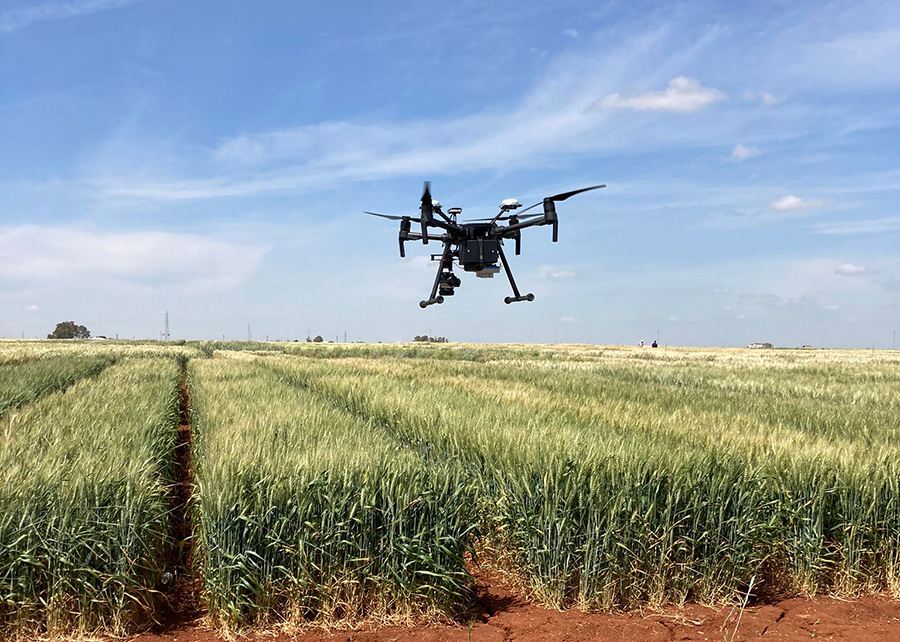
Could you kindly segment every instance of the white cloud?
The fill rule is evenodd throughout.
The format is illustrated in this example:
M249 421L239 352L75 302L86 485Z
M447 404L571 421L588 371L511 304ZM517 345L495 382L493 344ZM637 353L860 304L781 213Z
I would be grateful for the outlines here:
M863 266L859 266L847 263L835 267L834 272L836 274L846 276L857 276L869 274L872 271Z
M814 229L817 234L833 235L875 234L882 233L900 232L900 216L890 216L881 218L852 221L834 222L825 222L817 224Z
M39 306L33 304L28 306L24 308L24 311L29 312L36 312L40 310Z
M777 97L770 93L760 92L761 102L763 106L773 106L781 103L787 100L783 97Z
M36 22L65 19L118 8L137 3L143 0L74 0L70 2L54 2L33 6L27 6L9 10L0 14L0 32L13 32L24 28Z
M794 195L787 195L771 203L771 208L777 211L794 211L825 207L831 204L830 199L813 199L805 200Z
M727 96L722 92L713 88L702 87L698 80L682 76L678 76L670 81L666 90L622 98L619 93L611 94L597 101L591 105L591 109L626 109L638 111L668 111L680 113L691 113L702 109L716 102L727 100Z
M575 317L571 316L565 316L560 318L560 322L567 324L572 324L577 323L577 319Z
M74 228L41 226L0 227L0 279L41 283L62 282L73 279L106 277L150 285L173 285L221 289L227 289L246 280L255 270L264 252L261 247L233 243L195 235L148 231L114 233L86 231Z
M578 38L579 34L580 33L576 30L571 28L568 28L563 30L563 34L569 36L573 38Z
M785 101L786 97L779 97L767 92L758 92L749 90L745 90L742 94L742 98L746 101L760 101L761 105L765 107L773 106L781 103Z
M542 265L536 271L536 276L540 279L547 279L570 278L575 277L576 273L573 271L550 265Z
M738 143L732 151L731 159L737 162L741 162L759 156L762 152L758 148L752 147L747 147Z

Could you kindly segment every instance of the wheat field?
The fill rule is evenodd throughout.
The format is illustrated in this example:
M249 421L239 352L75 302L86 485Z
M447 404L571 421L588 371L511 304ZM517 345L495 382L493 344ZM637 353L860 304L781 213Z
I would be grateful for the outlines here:
M734 603L752 586L756 595L861 594L886 591L900 597L900 354L891 351L662 349L607 346L306 344L189 342L183 345L88 342L0 342L0 631L133 631L151 622L165 591L160 582L179 543L172 529L175 442L184 383L191 427L191 568L210 619L224 629L270 624L454 617L471 602L472 574L485 565L498 570L525 598L558 608L613 609L686 602Z

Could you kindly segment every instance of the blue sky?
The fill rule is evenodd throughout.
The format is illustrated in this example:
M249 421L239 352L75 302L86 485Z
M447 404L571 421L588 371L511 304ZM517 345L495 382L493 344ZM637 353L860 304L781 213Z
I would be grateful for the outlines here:
M740 345L759 340L787 346L889 347L900 322L900 10L896 2L609 3L579 2L327 3L141 0L0 1L0 336L44 336L58 321L72 319L100 334L158 338L167 309L174 338L245 338L249 322L254 339L302 339L308 334L372 341L406 340L425 331L462 341L634 343L655 338L674 345ZM434 246L409 245L406 260L396 256L396 224L360 215L362 210L415 213L423 180L431 180L435 197L469 216L492 215L504 197L531 203L546 195L603 181L609 187L560 204L560 243L550 243L550 228L529 229L512 267L522 290L536 294L536 302L506 305L506 279L483 280L466 273L454 299L423 311L416 305L429 291L435 267L425 259Z

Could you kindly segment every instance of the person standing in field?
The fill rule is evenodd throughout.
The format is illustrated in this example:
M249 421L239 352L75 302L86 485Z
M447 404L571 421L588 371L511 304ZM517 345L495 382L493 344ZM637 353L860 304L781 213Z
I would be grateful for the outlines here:
M658 346L658 344L656 340L654 340L651 345L652 348L657 348Z
M644 344L643 340L640 340L638 344L638 347L643 347L644 345Z

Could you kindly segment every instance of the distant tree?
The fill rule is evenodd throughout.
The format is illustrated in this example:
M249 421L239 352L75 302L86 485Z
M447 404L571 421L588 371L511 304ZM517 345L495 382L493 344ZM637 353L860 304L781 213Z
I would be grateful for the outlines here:
M72 321L65 321L57 324L53 333L47 335L47 339L86 339L91 337L90 332L84 325L77 325Z
M324 341L322 336L321 335L317 335L313 340L313 342L320 343Z
M444 337L433 337L426 335L416 335L413 341L416 342L442 343L448 343L447 339Z

